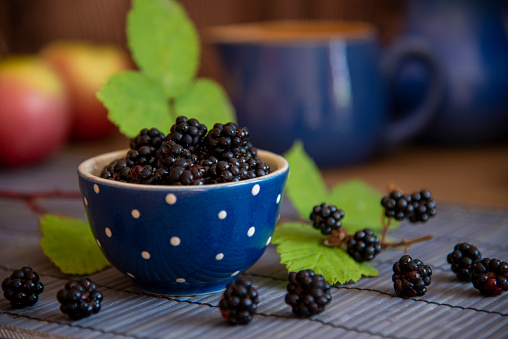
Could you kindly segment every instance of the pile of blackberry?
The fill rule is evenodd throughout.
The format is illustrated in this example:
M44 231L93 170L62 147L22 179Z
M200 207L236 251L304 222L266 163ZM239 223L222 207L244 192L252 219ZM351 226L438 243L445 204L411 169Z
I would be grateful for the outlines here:
M292 307L292 312L297 316L303 318L307 318L322 312L325 308L325 306L331 302L332 298L330 291L330 286L323 276L315 273L313 270L308 269L297 272L290 272L288 277L289 281L287 288L288 293L286 295L285 302Z
M385 216L401 221L407 219L412 223L425 222L437 214L437 205L429 190L424 190L411 194L404 194L398 190L394 190L382 198L381 204L384 208Z
M332 230L338 230L342 225L341 221L344 216L344 211L340 209L333 205L329 205L325 203L323 203L314 207L310 215L310 219L313 223L313 227L321 230L321 233L325 235L330 234Z
M427 290L426 286L431 285L431 280L432 270L430 266L426 265L418 259L414 259L408 255L403 255L393 266L393 271L392 280L394 284L394 289L397 295L404 297L408 297L421 296L425 295Z
M141 130L139 134L130 141L130 148L125 157L114 161L105 166L99 176L111 180L130 183L156 185L201 185L231 182L260 177L270 173L270 167L259 158L257 149L249 141L249 133L247 129L232 122L224 124L216 123L210 131L196 119L179 116L171 127L167 135L155 128Z
M250 322L259 302L258 293L250 281L240 278L239 277L236 281L230 282L227 286L225 291L221 297L219 304L222 317L227 320L232 324L246 324Z
M90 316L99 312L101 308L101 303L103 299L103 296L101 292L97 290L96 284L88 278L83 278L78 280L72 280L66 283L64 289L59 290L57 294L57 299L61 305L60 309L62 313L67 314L70 318L78 320Z
M22 308L33 305L37 303L39 294L43 292L44 288L43 284L41 283L38 274L30 267L26 266L13 271L10 276L4 279L2 283L2 289L4 292L4 296L10 303L13 308Z
M451 265L451 269L456 275L459 280L469 282L471 279L471 267L477 260L481 259L482 255L476 246L472 245L468 243L459 243L454 246L453 252L449 253L447 257L447 262Z
M489 296L501 295L503 291L508 291L508 262L502 262L498 259L483 258L485 259L478 260L470 267L471 275L471 281L474 287L479 290L483 294Z
M382 252L382 246L378 237L374 233L371 229L365 228L367 229L361 230L356 232L353 237L349 238L347 245L347 253L354 259L359 262L372 260L378 254Z

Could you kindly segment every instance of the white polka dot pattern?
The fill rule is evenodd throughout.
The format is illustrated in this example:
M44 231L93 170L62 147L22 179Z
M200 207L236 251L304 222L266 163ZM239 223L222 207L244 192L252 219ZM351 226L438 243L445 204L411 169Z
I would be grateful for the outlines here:
M173 236L170 240L171 245L175 246L179 246L181 242L180 238L175 236Z
M147 251L143 251L141 254L142 258L145 259L150 259L151 256L149 252Z
M223 211L220 211L218 215L219 219L225 219L227 215L227 212L225 210L221 210Z
M139 210L135 209L134 208L131 212L132 217L136 219L138 219L140 217L140 213Z

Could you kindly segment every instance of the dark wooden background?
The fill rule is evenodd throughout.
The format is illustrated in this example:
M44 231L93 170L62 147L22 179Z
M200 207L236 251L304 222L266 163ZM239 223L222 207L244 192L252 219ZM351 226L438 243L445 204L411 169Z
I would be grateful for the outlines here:
M0 0L0 56L15 53L35 53L48 42L57 39L82 39L98 42L108 42L125 46L125 27L126 15L131 5L130 0ZM213 25L281 19L334 19L361 20L371 22L378 28L381 41L386 44L399 30L405 0L232 0L180 0L200 32L205 27ZM200 76L210 77L220 81L220 69L213 47L203 43Z

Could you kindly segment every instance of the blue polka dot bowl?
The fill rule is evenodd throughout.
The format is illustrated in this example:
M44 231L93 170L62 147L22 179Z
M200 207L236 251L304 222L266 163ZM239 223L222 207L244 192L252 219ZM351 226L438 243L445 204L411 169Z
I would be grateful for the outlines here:
M239 274L253 265L261 256L270 242L277 221L283 193L289 170L287 161L281 156L262 150L258 153L262 160L270 165L271 173L262 177L231 183L195 186L162 186L122 183L100 178L99 174L104 166L125 155L126 150L96 156L81 163L78 168L79 184L87 216L97 244L111 264L133 280L134 285L142 290L153 293L179 296L204 294L220 291Z

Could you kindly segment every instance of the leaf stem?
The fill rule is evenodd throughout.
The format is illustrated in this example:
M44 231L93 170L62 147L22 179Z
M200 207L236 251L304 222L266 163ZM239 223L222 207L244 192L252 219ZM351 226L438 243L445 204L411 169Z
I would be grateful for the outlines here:
M386 242L382 241L380 242L383 248L396 247L403 246L405 247L405 251L406 253L410 245L419 242L426 241L434 238L431 234L419 237L407 240L406 240L402 237L400 241L396 242Z
M0 190L0 198L14 199L23 201L32 212L42 215L47 213L48 211L39 205L38 200L42 199L67 198L81 198L81 194L79 192L67 191L63 191L57 190L45 192L28 192L28 193L4 190Z
M391 222L391 218L388 218L388 220L386 223L386 216L385 218L384 213L383 211L382 218L382 224L383 226L382 233L380 241L382 244L386 239L387 235Z

